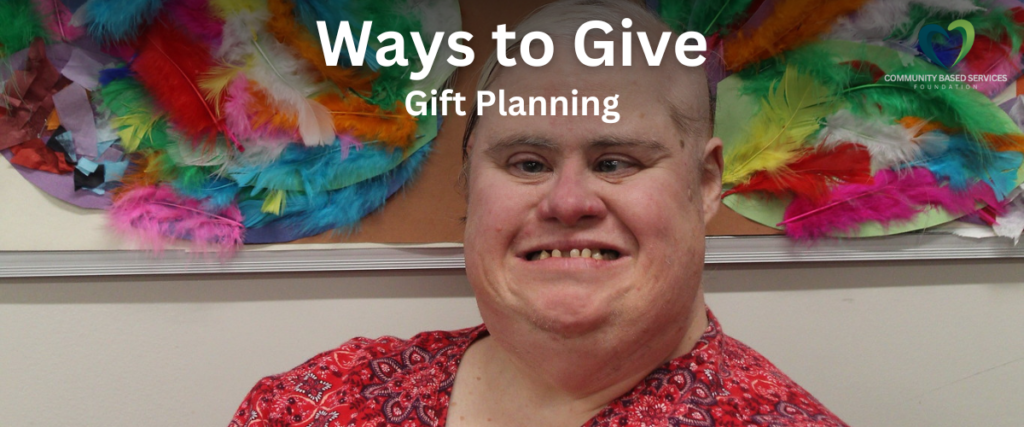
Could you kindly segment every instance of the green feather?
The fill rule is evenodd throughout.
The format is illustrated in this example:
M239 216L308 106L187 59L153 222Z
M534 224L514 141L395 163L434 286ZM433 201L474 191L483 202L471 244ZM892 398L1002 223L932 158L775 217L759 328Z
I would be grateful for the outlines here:
M725 35L728 26L746 15L752 0L730 0L716 1L698 0L693 2L681 1L661 1L659 12L663 20L676 32L697 31L707 35L720 31Z
M992 108L988 99L973 89L922 89L909 82L873 82L870 72L843 63L852 58L862 58L879 65L888 75L948 75L945 71L915 58L910 65L903 65L896 52L882 47L837 41L829 41L812 44L755 65L739 73L744 81L741 91L744 95L764 96L776 81L780 80L788 65L812 77L825 86L855 114L863 115L878 114L879 107L885 116L897 119L907 116L914 116L941 123L949 127L961 129L977 140L982 140L985 133L1004 135L1021 133L1017 127L1001 116L1002 112Z
M377 1L359 1L351 2L350 6L352 14L362 21L373 21L373 34L380 34L387 31L394 31L403 35L406 53L406 57L410 59L407 67L396 65L389 67L381 67L379 76L374 81L372 94L366 99L370 102L389 110L393 109L397 102L404 100L411 82L410 76L413 71L421 69L421 63L416 53L411 34L413 32L419 32L422 26L418 17L410 11L407 0L379 0ZM369 42L375 49L382 46L374 36Z
M0 14L4 22L0 26L0 59L28 47L35 38L42 38L48 43L50 39L41 17L31 0L0 0Z

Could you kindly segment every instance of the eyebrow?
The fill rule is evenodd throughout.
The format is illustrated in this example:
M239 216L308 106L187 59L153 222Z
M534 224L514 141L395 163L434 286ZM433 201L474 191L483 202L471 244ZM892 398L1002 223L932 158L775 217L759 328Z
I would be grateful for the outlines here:
M560 147L555 143L545 138L518 134L504 137L486 150L485 153L491 156L515 147L524 146L528 146L540 149L551 150L556 150Z
M647 151L651 151L660 154L671 152L664 144L656 140L618 137L614 136L603 136L587 143L587 149L625 148L638 148ZM489 156L516 147L525 146L554 151L560 148L558 144L546 138L524 135L513 135L501 139L485 151Z

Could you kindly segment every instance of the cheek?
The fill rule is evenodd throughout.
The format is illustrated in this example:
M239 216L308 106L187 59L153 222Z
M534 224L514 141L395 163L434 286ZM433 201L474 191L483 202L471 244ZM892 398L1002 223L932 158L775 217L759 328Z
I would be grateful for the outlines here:
M525 215L524 207L525 203L516 195L514 186L500 180L493 179L493 174L480 173L470 179L468 190L467 219L465 235L466 239L465 243L467 250L484 251L500 250L502 246L509 244L510 236L521 224Z

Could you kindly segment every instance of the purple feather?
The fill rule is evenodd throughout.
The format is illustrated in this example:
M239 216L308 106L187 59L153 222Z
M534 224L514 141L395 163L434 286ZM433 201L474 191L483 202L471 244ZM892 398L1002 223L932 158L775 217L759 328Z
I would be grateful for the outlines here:
M213 14L208 0L175 0L167 3L166 10L171 20L182 26L189 33L210 46L220 46L224 22Z
M169 186L146 186L133 188L122 194L114 203L110 211L112 226L119 231L133 236L159 253L170 239L190 239L194 250L205 251L212 244L223 257L229 257L242 244L244 229L241 211L233 204L214 212L204 209L202 201L177 195Z
M829 198L816 204L805 198L795 198L785 211L783 224L788 235L798 240L811 240L825 237L847 235L857 232L863 223L876 222L887 228L891 224L909 221L929 207L941 208L954 215L968 214L977 210L977 201L998 207L998 202L992 189L983 183L974 184L963 191L954 191L947 186L939 184L934 175L926 168L916 167L899 171L883 170L876 173L873 183L844 185L836 187Z

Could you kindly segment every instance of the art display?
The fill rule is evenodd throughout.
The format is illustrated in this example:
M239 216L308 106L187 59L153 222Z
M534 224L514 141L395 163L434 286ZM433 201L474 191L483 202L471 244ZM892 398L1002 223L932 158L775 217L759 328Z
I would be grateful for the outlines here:
M8 0L0 3L0 66L0 152L28 182L54 197L81 208L106 210L112 230L158 251L174 240L190 241L193 249L229 255L246 244L288 242L326 232L351 229L418 176L445 119L434 109L413 116L404 104L409 94L443 94L457 66L445 61L422 61L413 46L432 44L416 35L451 34L462 29L458 0ZM723 1L647 1L675 31L697 31L707 39L704 63L716 104L716 135L724 140L723 204L745 217L802 241L897 234L959 221L983 226L990 235L1017 239L1024 230L1024 131L1024 85L1020 84L1024 38L1024 4L1009 0L735 0ZM325 56L338 32L344 23L364 49L355 64L346 45ZM408 52L398 52L388 38L399 37ZM387 50L393 60L379 64L377 50ZM433 58L449 56L450 47L442 43Z

